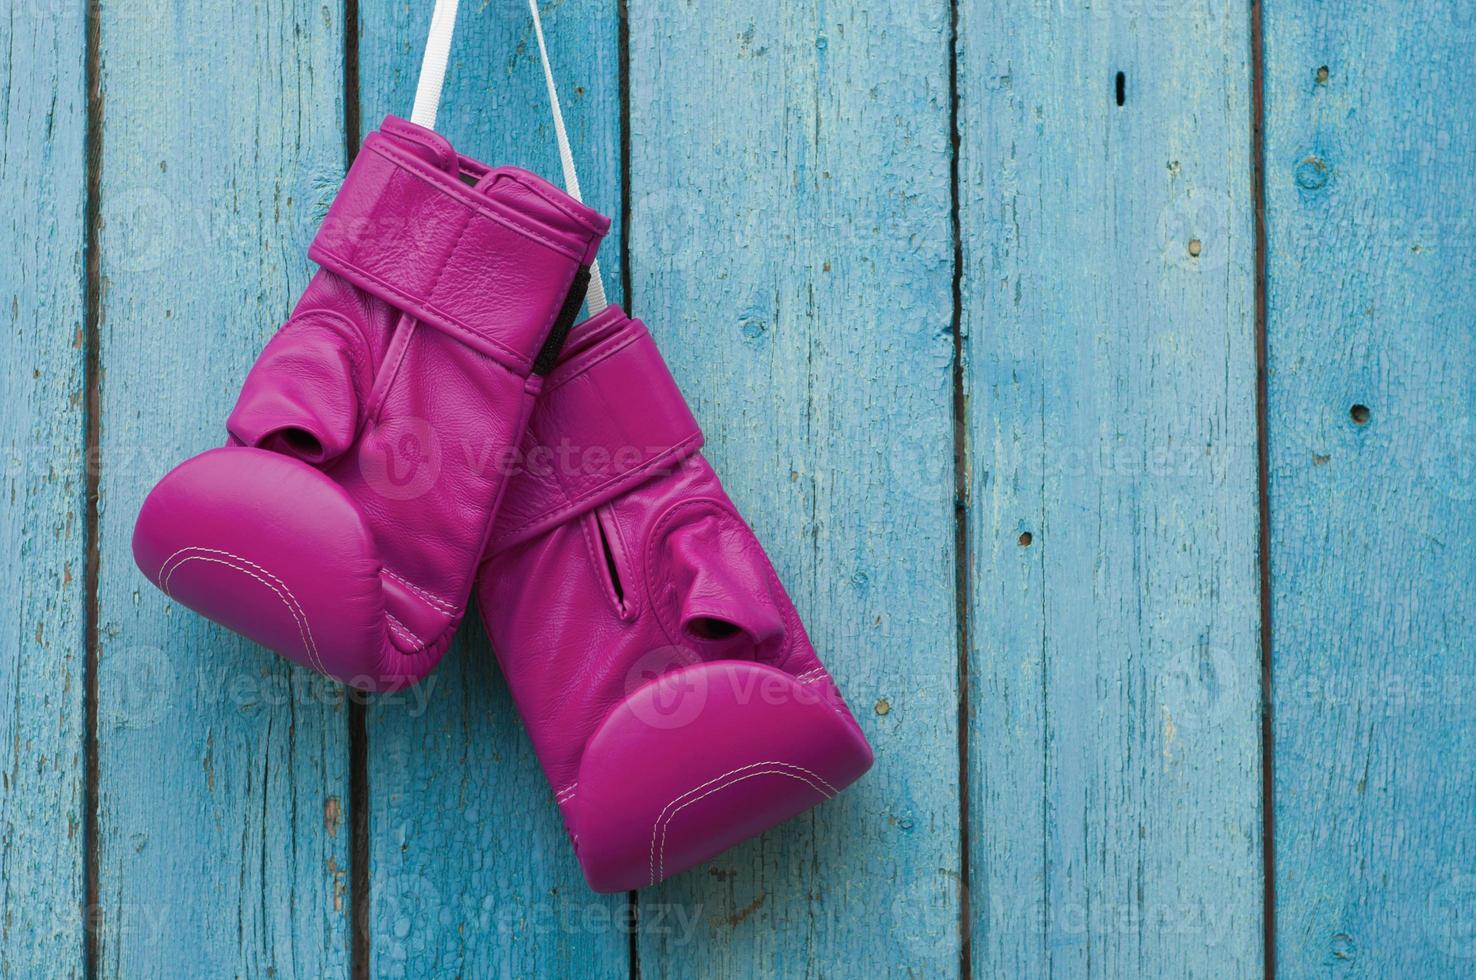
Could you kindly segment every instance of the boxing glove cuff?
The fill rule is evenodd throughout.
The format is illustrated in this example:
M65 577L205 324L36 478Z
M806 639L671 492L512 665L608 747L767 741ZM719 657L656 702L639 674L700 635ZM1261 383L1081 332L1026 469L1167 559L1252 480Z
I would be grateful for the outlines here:
M309 258L368 293L526 375L561 317L571 327L584 291L570 275L567 263L528 263L528 248L550 250L587 268L609 223L602 216L514 167L491 168L458 154L435 134L389 116L380 131L368 136L309 249ZM512 298L531 294L569 295L570 302L546 312Z
M514 465L518 491L509 495L498 518L488 553L495 554L578 517L646 481L674 471L703 446L702 432L644 325L626 317L618 307L609 308L579 326L579 338L546 380L538 411L533 416Z

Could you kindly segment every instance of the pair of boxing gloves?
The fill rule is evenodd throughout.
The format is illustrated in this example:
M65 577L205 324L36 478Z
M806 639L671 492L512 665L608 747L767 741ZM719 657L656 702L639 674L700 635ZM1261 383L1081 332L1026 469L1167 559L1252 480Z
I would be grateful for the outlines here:
M308 253L321 269L251 370L227 424L229 443L179 464L152 490L139 515L132 546L138 566L166 595L302 664L365 690L394 690L426 676L449 644L475 589L487 630L590 885L601 892L650 886L834 795L869 768L872 751L816 654L767 557L700 452L702 434L645 327L612 305L575 326L594 256L609 222L563 191L518 168L489 168L457 153L434 131L391 117L364 144Z

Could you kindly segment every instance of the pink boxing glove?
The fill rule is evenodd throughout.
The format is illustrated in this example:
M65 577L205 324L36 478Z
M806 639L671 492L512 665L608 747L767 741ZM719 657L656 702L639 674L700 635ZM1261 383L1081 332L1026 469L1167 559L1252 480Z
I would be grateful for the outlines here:
M132 546L139 568L168 595L281 654L362 689L391 690L421 678L436 664L464 613L474 572L507 481L507 462L522 436L536 396L579 309L594 256L609 221L543 180L515 168L490 168L457 154L445 139L428 129L391 117L366 140L308 253L321 266L290 317L253 366L228 422L229 443L176 466L149 494L138 517Z
M766 555L699 452L702 434L645 327L612 305L577 327L535 410L476 585L489 637L556 797L585 875L594 890L608 892L653 885L834 795L870 768L872 750L816 654Z

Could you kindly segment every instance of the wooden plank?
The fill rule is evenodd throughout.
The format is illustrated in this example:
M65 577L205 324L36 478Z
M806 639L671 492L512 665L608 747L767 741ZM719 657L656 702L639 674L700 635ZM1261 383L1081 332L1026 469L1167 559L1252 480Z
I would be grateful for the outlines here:
M1476 212L1476 88L1470 73L1476 14L1464 4L1407 5L1385 0L1345 7L1289 0L1266 6L1266 182L1268 241L1269 434L1274 578L1275 801L1278 962L1283 975L1456 976L1476 971L1476 730L1470 723L1476 683L1476 344L1472 214Z
M284 319L311 272L305 248L343 169L342 30L339 6L277 0L249 5L211 0L183 5L104 4L101 9L103 129L101 148L101 438L98 732L100 769L98 870L101 906L99 969L109 976L151 976L183 969L196 976L343 975L348 953L347 727L338 688L166 600L134 567L128 542L146 490L175 462L224 441L224 421L254 356Z
M469 622L434 675L413 692L372 703L367 716L370 817L370 920L372 971L375 976L618 976L628 972L625 896L596 896L586 888L552 798L478 622ZM460 151L487 162L520 165L562 184L549 109L529 13L521 0L463 6L436 126ZM619 34L614 5L591 0L569 0L544 11L545 29L587 201L606 214L619 212ZM360 0L360 102L365 131L377 127L386 113L408 116L432 4ZM612 299L619 299L619 228L615 228L600 258Z
M981 976L1249 976L1262 961L1257 540L1248 18L1221 4L1106 6L1075 0L1051 5L1014 0L959 5L960 187L970 475L970 871L974 974ZM1116 73L1123 72L1123 106L1117 104Z
M0 593L0 689L8 693L0 702L0 944L0 976L81 976L84 956L84 741L86 506L85 439L86 383L84 362L86 138L85 25L81 6L22 4L8 15L8 42L0 47L0 76L6 96L0 103L0 199L6 203L0 233L7 254L0 266L0 300L9 324L0 343L0 550L10 585Z
M958 759L952 449L952 261L949 183L948 3L848 5L806 0L737 5L631 0L630 16L631 261L635 311L648 322L706 433L708 455L775 562L818 648L876 749L876 769L838 799L655 889L641 892L640 975L746 975L758 964L774 976L948 974L960 968Z

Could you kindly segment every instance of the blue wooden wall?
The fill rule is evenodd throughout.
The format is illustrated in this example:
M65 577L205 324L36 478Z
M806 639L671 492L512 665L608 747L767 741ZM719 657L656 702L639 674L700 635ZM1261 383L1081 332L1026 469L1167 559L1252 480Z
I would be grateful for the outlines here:
M875 771L836 800L659 887L623 897L588 892L480 627L470 622L438 673L414 692L364 702L167 602L134 569L127 542L142 496L176 460L218 443L237 385L311 273L304 251L360 137L411 100L430 0L150 4L119 0L13 0L0 32L0 310L10 313L0 352L0 548L10 583L0 605L0 976L1256 976L1476 976L1476 411L1476 13L1464 2L957 0L893 3L559 0L543 8L588 199L616 219L602 259L611 291L649 323L708 436L708 452L771 554L878 754ZM523 0L464 3L439 126L465 153L558 175L551 127Z

